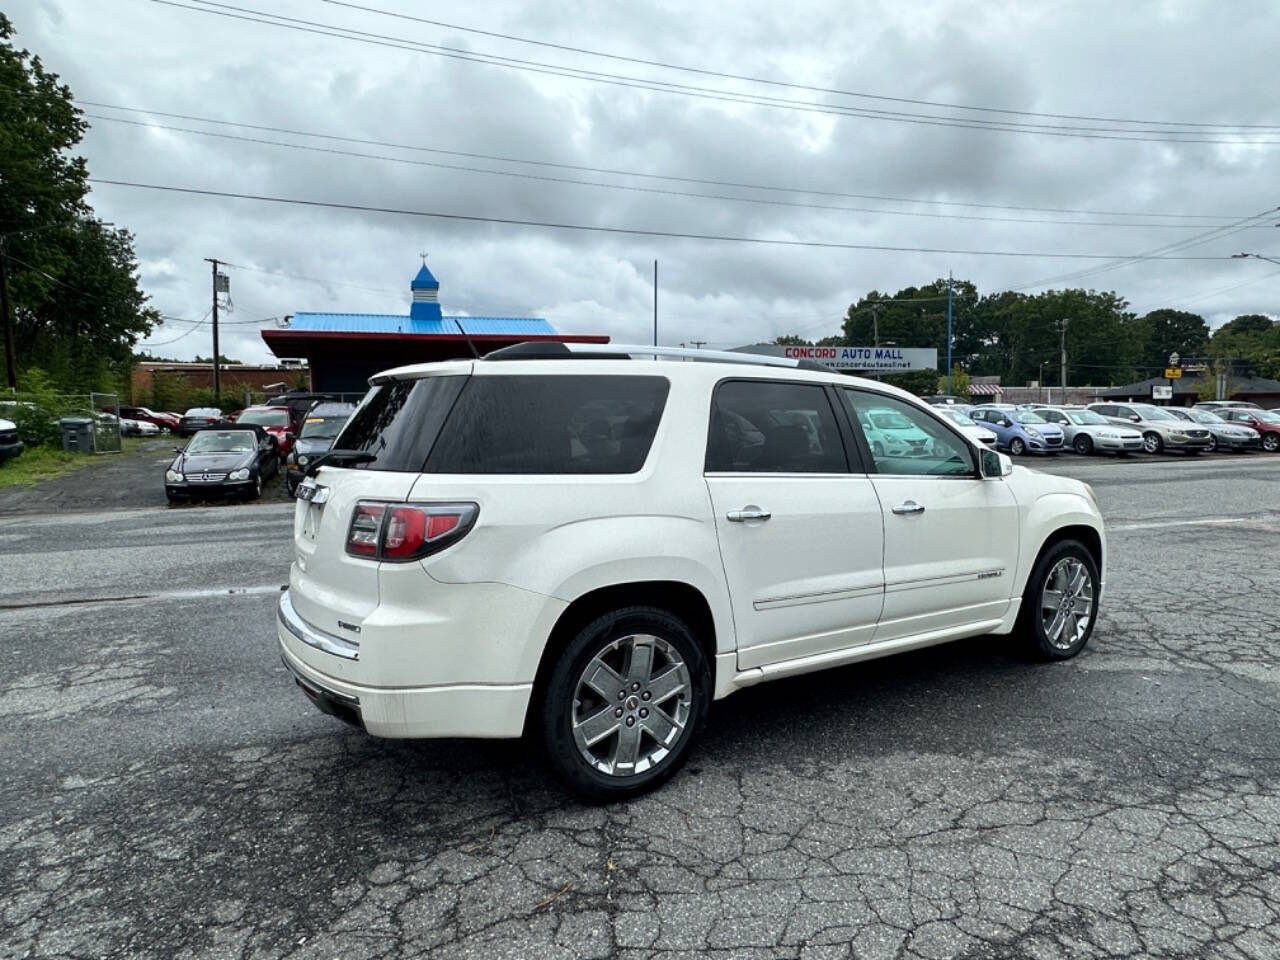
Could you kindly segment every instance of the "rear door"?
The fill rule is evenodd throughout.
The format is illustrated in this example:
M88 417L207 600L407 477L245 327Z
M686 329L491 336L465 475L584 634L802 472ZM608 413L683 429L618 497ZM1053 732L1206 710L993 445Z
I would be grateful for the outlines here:
M432 445L466 376L433 376L383 384L370 392L334 442L335 449L362 451L373 455L373 460L356 468L322 466L315 478L316 493L296 504L294 530L295 562L291 577L291 599L297 612L309 623L339 635L357 625L379 605L377 561L347 554L346 543L358 501L402 502L407 499L422 469Z
M998 619L1007 611L1012 579L1017 567L1020 531L1017 503L1006 482L980 478L976 452L967 441L940 418L904 400L866 390L841 388L839 393L855 424L881 410L910 420L932 440L928 455L899 457L870 455L872 466L871 480L883 509L885 598L874 640L890 640Z
M882 606L883 521L877 495L858 458L848 459L831 389L821 384L772 380L727 379L713 393L705 471L738 638L738 661L740 670L830 652L870 641Z

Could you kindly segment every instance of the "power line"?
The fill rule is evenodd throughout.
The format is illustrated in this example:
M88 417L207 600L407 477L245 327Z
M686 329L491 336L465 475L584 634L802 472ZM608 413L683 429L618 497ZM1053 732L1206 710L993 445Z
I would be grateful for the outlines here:
M831 191L792 185L765 184L634 171L445 149L380 140L314 132L269 125L256 124L93 101L81 100L79 105L126 112L333 141L458 157L601 174L770 192L794 193L834 198L931 205L937 206L1117 217L1139 217L1190 220L1237 220L1239 215L1218 215L1137 211L1122 211L1004 204Z
M90 183L222 198L425 218L598 233L808 248L939 254L962 256L980 256L1049 259L1106 260L1125 259L1114 254L973 250L805 240L795 240L715 234L707 234L493 217L434 211L423 211L328 201L249 194L100 178L89 178ZM1228 256L1158 256L1145 259L1188 261L1218 261L1232 259Z
M1054 283L1072 281L1094 274L1106 272L1152 259L1167 259L1164 255L1230 236L1250 227L1254 221L1275 215L1280 208L1270 208L1252 216L1243 218L1232 224L1211 229L1207 232L1128 257L1115 258L1115 262L1098 267L1086 269L1042 279L1011 289L1018 292Z
M641 65L653 66L700 75L877 101L1047 119L1072 120L1116 124L1175 126L1237 130L1257 129L1272 132L1280 130L1280 125L1245 124L1135 119L1028 111L885 95L818 86L748 75L737 74L606 52L469 27L338 0L321 0L330 5L520 43Z
M1186 130L1130 130L1119 128L1078 127L933 115L825 104L651 80L440 46L241 7L198 0L201 6L167 0L151 0L162 5L237 20L447 58L543 74L721 102L770 107L830 115L858 117L933 126L1086 139L1147 142L1243 144L1259 145L1278 144L1280 140L1215 139L1206 137L1188 137Z
M163 124L151 123L92 113L85 113L90 118L146 128L172 131L228 140L308 151L359 159L385 161L403 164L545 182L549 182L677 197L800 208L939 219L1099 227L1196 229L1197 224L1164 222L1085 221L1042 218L1001 217L993 216L922 211L904 211L715 194L709 194L623 184L613 184L513 171L497 170L384 155L370 154L308 144L301 144Z

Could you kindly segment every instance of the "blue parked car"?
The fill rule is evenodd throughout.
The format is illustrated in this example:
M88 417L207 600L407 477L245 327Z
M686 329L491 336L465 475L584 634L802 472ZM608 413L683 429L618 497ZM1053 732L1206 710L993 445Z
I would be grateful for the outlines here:
M1055 453L1064 447L1064 434L1059 426L1046 421L1033 410L1016 408L1010 405L984 405L976 408L969 413L970 418L997 433L997 449L1006 450L1012 455L1019 456L1027 452L1042 453Z

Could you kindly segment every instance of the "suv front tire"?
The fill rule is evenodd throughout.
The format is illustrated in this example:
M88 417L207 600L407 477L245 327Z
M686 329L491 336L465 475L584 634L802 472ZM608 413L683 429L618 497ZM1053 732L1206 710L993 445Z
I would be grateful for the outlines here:
M611 801L638 795L667 781L683 763L707 715L711 699L711 675L706 655L685 622L657 607L634 606L607 613L588 624L569 643L557 659L544 688L539 726L543 745L555 773L578 794L595 801Z
M1100 597L1100 578L1096 561L1086 547L1077 540L1064 540L1050 547L1039 559L1024 590L1021 613L1021 631L1027 639L1033 653L1043 660L1064 660L1075 656L1085 647L1095 627Z

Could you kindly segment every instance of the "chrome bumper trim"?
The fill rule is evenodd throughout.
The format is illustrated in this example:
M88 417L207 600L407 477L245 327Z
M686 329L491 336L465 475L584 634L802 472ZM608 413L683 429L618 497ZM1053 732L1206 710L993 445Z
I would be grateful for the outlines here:
M350 660L358 659L359 647L345 638L321 631L306 623L297 613L292 604L289 590L281 592L278 608L278 620L289 633L302 642L321 651Z

